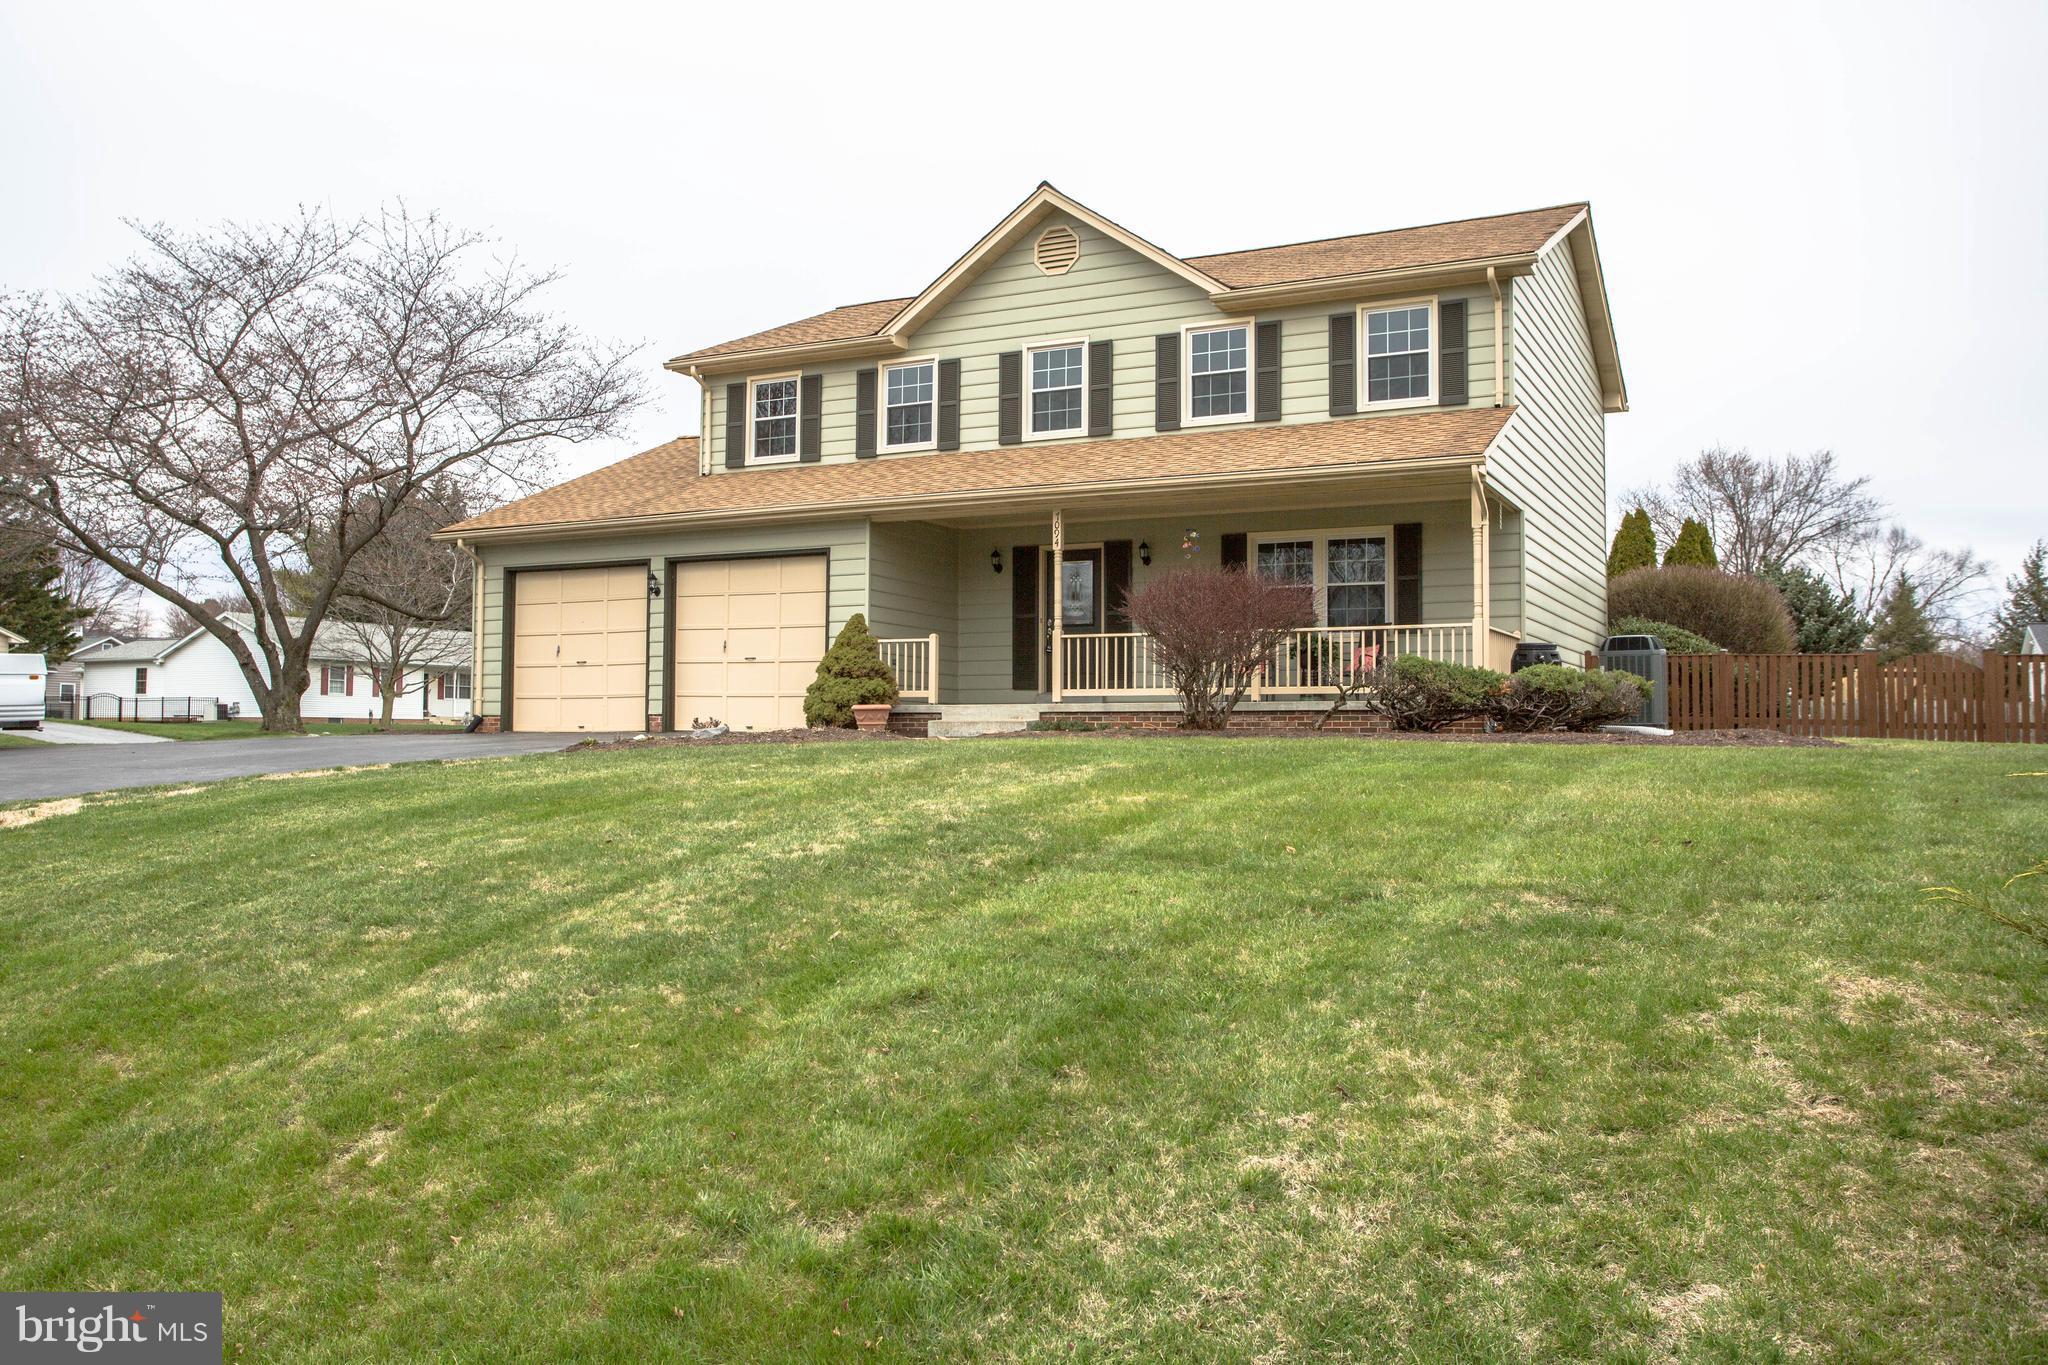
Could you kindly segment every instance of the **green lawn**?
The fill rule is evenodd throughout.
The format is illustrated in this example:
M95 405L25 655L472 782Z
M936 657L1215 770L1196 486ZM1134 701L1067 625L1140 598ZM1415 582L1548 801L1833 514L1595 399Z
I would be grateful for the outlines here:
M2048 1335L2048 949L1974 916L1918 903L1927 883L1989 887L2048 852L2048 751L1961 744L1773 750L1059 739L644 750L420 766L107 797L0 836L0 1285L213 1288L226 1293L228 1360L1107 1360L2041 1358Z
M221 721L158 722L101 720L66 722L147 734L188 741L279 737L277 732L264 732L255 718ZM380 727L371 722L358 720L332 722L307 719L304 730L309 734L359 734L380 732ZM442 731L451 732L460 727L443 722L396 719L384 732Z
M42 742L29 738L22 734L0 731L0 748L42 748Z

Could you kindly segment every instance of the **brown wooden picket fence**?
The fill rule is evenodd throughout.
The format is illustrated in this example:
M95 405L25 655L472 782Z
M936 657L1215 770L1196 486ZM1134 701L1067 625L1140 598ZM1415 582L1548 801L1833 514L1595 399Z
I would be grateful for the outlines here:
M2048 655L2015 655L1986 652L1981 666L1950 656L1921 653L1883 664L1876 653L1800 654L1669 654L1669 725L1678 730L1764 728L1805 736L2048 743Z

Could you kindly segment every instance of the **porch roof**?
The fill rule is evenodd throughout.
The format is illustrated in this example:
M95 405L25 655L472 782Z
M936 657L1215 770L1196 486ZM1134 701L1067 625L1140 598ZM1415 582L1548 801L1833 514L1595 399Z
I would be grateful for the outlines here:
M438 538L496 538L679 522L776 520L979 507L1052 496L1142 492L1316 476L1378 467L1479 460L1515 411L1508 407L1455 409L1359 417L1304 424L1227 427L1121 439L1055 443L701 474L697 437L679 439L445 529Z

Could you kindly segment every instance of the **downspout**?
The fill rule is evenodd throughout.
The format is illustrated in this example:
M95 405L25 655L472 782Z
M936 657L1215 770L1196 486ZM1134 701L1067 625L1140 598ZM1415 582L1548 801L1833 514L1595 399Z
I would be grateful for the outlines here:
M1496 267L1489 265L1485 271L1493 300L1493 342L1495 407L1504 407L1506 399L1507 362L1504 346L1504 298Z
M480 714L483 676L482 644L483 636L481 616L484 598L483 583L483 567L481 555L461 537L457 537L454 544L472 557L473 565L472 619L472 662L470 686L470 712L473 717Z

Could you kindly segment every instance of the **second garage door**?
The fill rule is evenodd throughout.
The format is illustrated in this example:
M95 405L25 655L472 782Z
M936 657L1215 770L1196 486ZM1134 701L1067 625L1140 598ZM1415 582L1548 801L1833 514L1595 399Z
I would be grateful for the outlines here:
M676 566L676 724L716 718L736 730L764 730L802 727L802 700L827 645L827 559L820 555L681 563Z
M513 728L522 731L639 731L646 724L647 567L643 564L566 570L522 570L515 576L513 598Z

